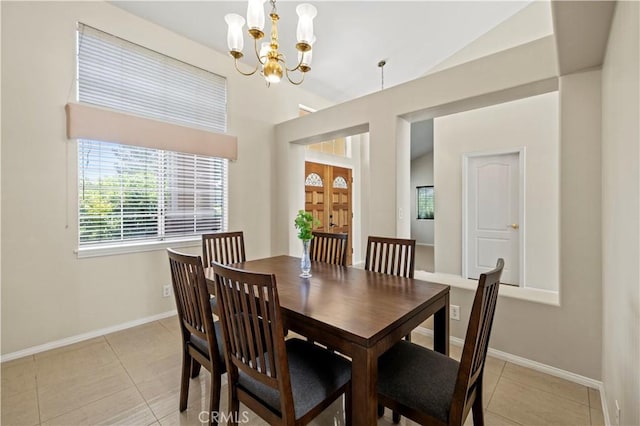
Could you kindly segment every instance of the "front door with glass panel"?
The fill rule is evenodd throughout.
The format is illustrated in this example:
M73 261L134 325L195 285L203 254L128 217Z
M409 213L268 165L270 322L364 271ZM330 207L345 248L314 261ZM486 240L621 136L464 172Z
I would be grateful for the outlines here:
M347 264L352 264L352 169L310 162L305 162L305 210L312 213L313 217L319 221L319 225L313 228L317 231L336 233L347 233L349 236L347 248Z

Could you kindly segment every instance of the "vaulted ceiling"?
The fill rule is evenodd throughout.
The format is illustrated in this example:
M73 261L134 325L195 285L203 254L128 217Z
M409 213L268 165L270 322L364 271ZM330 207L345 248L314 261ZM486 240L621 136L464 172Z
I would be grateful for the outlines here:
M377 64L383 58L388 63L384 68L384 88L390 87L417 78L517 13L529 4L530 0L516 1L337 1L307 0L317 7L319 13L314 22L317 39L314 49L312 68L304 83L304 88L335 102L341 102L381 90L381 71ZM112 4L221 52L227 52L225 14L234 12L246 16L246 1L116 1ZM276 7L281 18L279 23L280 45L286 57L296 59L295 42L297 19L295 8L301 1L278 1ZM245 56L247 69L255 64L252 42L249 36L245 35ZM269 12L270 6L267 1L264 8ZM268 34L269 22L265 30Z

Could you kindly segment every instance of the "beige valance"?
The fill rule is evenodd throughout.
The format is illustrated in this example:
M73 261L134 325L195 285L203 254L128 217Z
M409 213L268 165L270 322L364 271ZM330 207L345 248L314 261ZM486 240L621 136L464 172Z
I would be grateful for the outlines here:
M196 154L233 160L237 159L237 137L128 114L87 104L69 103L65 107L67 119L67 138L72 139L87 139L112 142L158 149Z

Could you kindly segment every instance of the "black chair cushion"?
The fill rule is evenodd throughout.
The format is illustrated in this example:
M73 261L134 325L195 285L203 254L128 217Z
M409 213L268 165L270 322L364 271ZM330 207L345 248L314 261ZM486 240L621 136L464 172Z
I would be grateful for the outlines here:
M401 341L379 358L378 365L378 393L396 401L403 405L428 414L445 423L448 422L449 411L459 368L459 362L447 356L407 341Z
M224 354L224 347L222 334L221 325L220 321L214 321L214 327L216 335L216 339L217 347L220 358L222 361L222 370L225 371ZM207 341L191 333L190 339L191 343L203 354L208 357L209 356L208 345Z
M296 418L299 419L324 400L332 393L350 381L351 377L351 366L348 360L316 345L299 339L290 339L286 341L286 346ZM262 401L276 413L281 413L279 391L269 387L251 378L244 373L239 372L238 385Z

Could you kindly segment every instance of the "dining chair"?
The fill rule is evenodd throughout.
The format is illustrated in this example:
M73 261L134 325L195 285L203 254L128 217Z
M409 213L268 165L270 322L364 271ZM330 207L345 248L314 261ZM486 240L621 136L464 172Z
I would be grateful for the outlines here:
M249 272L214 263L214 269L228 374L229 402L229 414L233 422L238 420L239 401L271 424L301 425L309 422L340 396L345 393L346 424L351 423L351 367L348 360L314 344L295 338L285 340L275 275Z
M181 379L179 410L184 411L187 407L189 388L189 379L198 376L202 365L211 373L211 379L209 413L218 412L219 408L221 385L221 375L226 372L226 366L224 362L221 328L219 320L214 322L201 258L197 256L183 254L168 248L168 253L173 287L180 326L183 353ZM210 415L212 424L217 424L217 416Z
M416 243L415 239L404 239L370 236L368 238L365 262L365 270L408 278L414 278L415 250ZM405 340L411 340L411 334L405 336Z
M337 265L346 266L347 260L347 255L348 233L329 233L314 231L311 241L310 252L310 257L312 261L317 261Z
M504 259L498 259L495 269L480 275L472 307L460 362L434 351L407 341L401 341L381 356L378 362L378 399L381 404L421 424L440 425L462 425L472 409L474 426L484 426L482 393L484 368L498 294L500 277L504 266ZM393 418L396 423L399 419Z
M202 248L204 267L210 267L214 261L225 265L247 261L246 259L243 231L236 231L234 232L221 232L202 234ZM217 305L217 300L213 294L210 299L211 308L215 314L218 310Z
M404 277L410 278L414 278L415 250L416 241L413 239L404 239L369 236L368 238L365 262L365 270Z
M246 260L243 231L238 231L234 232L222 232L202 234L202 249L204 264L205 267L210 267L214 261L225 265L247 261Z
M364 270L409 278L414 278L415 250L416 239L404 239L370 236L368 238ZM382 417L384 410L384 406L378 403L378 415ZM400 415L394 411L393 416L394 421L399 421ZM411 334L405 335L405 340L411 341Z

